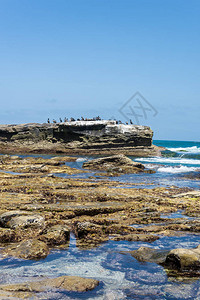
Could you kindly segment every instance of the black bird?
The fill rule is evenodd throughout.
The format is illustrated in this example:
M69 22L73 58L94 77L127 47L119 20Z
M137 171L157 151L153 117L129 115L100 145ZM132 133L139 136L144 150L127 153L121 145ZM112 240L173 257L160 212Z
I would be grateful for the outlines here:
M47 120L47 123L50 123L49 117Z
M62 124L62 119L60 117L59 119Z
M132 120L130 118L130 124L133 124Z
M57 123L58 122L54 119L53 118L53 123Z
M128 125L128 122L126 122L126 125Z

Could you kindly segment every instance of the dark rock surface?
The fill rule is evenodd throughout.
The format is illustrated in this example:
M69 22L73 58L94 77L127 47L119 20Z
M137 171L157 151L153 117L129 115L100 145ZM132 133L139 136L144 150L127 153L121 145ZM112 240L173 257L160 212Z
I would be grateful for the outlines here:
M169 252L166 258L165 264L169 267L174 268L175 268L182 271L187 270L191 270L191 271L195 270L199 271L199 275L200 273L200 244L197 248L191 249L186 249L182 248L178 249L174 249Z
M116 124L116 121L108 121L79 121L51 124L42 124L34 123L15 125L0 125L0 153L19 152L46 153L44 152L55 153L84 154L114 154L121 153L139 156L143 155L144 156L155 155L158 149L152 146L152 139L153 133L150 127L145 126L133 125Z
M50 246L61 245L65 244L69 241L70 237L70 229L68 226L60 225L55 225L51 227L46 229L45 229L41 236L40 235L39 240L43 241L49 245Z

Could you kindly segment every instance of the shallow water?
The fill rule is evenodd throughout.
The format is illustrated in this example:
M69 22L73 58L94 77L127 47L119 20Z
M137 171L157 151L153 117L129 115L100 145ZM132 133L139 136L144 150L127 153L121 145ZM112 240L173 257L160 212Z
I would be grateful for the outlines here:
M48 291L48 299L143 299L198 299L200 279L183 283L168 277L163 267L153 263L141 263L128 254L123 254L119 251L125 251L134 250L141 246L145 246L160 249L169 249L182 247L183 248L196 247L199 243L196 236L190 235L179 237L162 237L158 240L150 244L142 242L130 242L122 241L120 242L110 241L106 243L98 248L91 250L80 250L76 248L75 238L72 234L69 248L66 250L53 250L46 259L38 261L25 261L11 258L0 261L1 272L0 283L11 283L32 280L44 277L55 277L65 275L73 275L97 279L101 282L100 286L93 291L85 293L73 293Z

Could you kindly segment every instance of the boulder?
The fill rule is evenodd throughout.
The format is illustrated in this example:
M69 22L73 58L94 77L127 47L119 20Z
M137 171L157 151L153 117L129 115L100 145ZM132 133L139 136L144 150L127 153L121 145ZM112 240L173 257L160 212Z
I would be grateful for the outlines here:
M0 217L0 225L3 227L8 227L14 229L20 227L25 228L34 226L35 227L43 227L44 225L44 218L38 214L34 214L24 211L11 211L9 212L3 213Z
M35 260L44 259L49 253L49 249L47 245L43 242L36 239L32 239L28 240L25 240L19 243L5 247L3 250L3 254L7 256L13 256L18 258L27 259L31 259Z
M40 237L39 235L39 240L43 241L49 245L49 246L60 245L67 244L65 243L69 242L70 236L70 230L68 226L64 225L56 225L46 229L45 230Z
M14 229L18 227L28 228L29 227L43 227L44 225L44 218L42 216L38 215L29 215L25 216L17 216L12 218L7 224L7 226Z
M139 261L144 262L148 262L157 263L163 265L167 269L168 275L172 275L175 276L179 275L181 276L200 275L200 244L198 247L193 249L189 249L179 248L171 250L160 250L154 249L147 247L141 247L137 250L127 252Z
M51 289L61 289L69 291L78 292L85 292L89 290L92 290L99 285L99 281L94 279L84 278L76 276L61 276L61 277L50 279L44 279L39 281L22 283L17 284L1 285L0 286L0 290L11 292L39 292L48 291Z
M144 171L145 168L143 164L136 162L133 161L129 158L122 154L118 155L115 155L107 157L99 158L83 163L83 168L95 170L101 170L109 172L129 173L136 173Z
M129 251L128 253L139 261L144 262L150 262L155 263L162 264L165 262L167 255L170 252L167 250L159 250L147 247L143 247L143 246L138 249L139 250Z
M200 244L197 248L193 249L186 249L182 248L178 249L174 249L169 252L166 258L165 265L173 269L175 269L174 268L182 271L187 270L199 270L200 272Z

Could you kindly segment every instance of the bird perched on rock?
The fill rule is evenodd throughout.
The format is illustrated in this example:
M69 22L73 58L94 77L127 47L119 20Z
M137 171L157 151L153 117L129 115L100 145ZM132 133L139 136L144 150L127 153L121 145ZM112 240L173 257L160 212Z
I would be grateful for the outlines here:
M48 117L47 122L48 123L50 123L50 119Z
M133 124L132 120L130 118L130 124Z
M57 123L58 122L54 119L53 118L53 123Z

